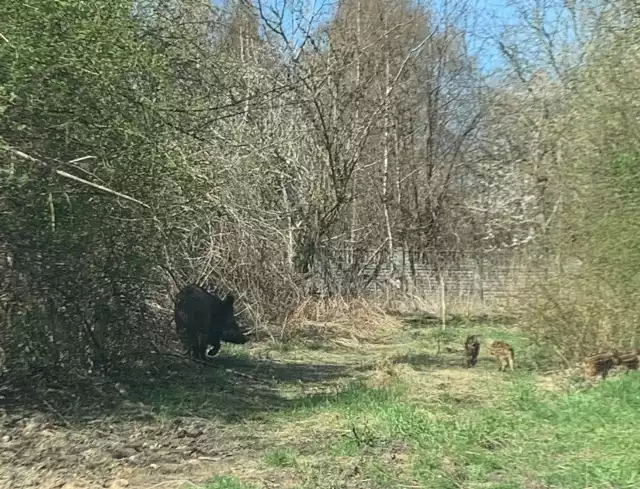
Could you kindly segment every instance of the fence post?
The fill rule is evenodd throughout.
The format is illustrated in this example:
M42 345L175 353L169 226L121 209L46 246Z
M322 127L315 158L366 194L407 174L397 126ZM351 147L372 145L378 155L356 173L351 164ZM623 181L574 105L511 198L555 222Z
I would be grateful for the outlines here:
M441 294L441 308L442 324L441 331L444 333L446 329L446 310L445 287L444 278L441 271L438 272L439 277Z
M486 308L484 289L485 276L484 269L484 255L481 253L479 257L479 265L480 287L480 297L483 308L483 309L487 309Z

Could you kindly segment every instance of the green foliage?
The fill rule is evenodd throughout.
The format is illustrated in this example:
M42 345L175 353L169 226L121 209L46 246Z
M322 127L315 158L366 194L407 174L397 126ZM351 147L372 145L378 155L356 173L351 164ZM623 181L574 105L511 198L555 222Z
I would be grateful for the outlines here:
M0 89L3 117L0 123L2 169L0 226L5 231L2 245L14 258L14 270L4 284L12 305L11 321L6 325L12 345L9 354L27 364L88 368L98 364L105 367L119 363L130 352L147 347L143 338L152 330L144 303L165 236L163 226L172 206L166 190L174 185L175 168L169 153L164 148L171 134L156 110L146 102L168 92L172 84L166 58L159 56L145 40L130 13L130 1L64 1L50 2L37 0L29 3L2 2L0 15L5 21L3 35L8 40L0 52ZM57 169L104 187L106 191L69 179ZM142 201L145 206L115 196L116 191ZM18 151L38 160L26 159Z
M600 245L596 250L602 250L601 254L596 257L596 266L609 272L611 280L624 289L638 288L640 284L640 219L638 219L638 209L640 205L640 153L616 155L610 166L605 165L603 179L607 184L607 195L599 196L603 199L600 204L600 219L596 219L593 241L598 240Z
M119 366L169 337L167 315L147 306L150 302L171 308L166 285L170 280L156 265L170 265L181 279L215 283L226 291L242 291L257 304L250 311L254 316L267 307L282 309L282 301L271 300L278 293L293 302L298 282L280 277L287 251L271 203L282 199L270 187L281 189L280 181L271 182L269 154L265 155L263 131L273 129L262 117L248 118L246 98L252 100L251 86L264 90L258 63L249 65L234 54L238 40L213 21L216 8L191 2L153 2L133 5L125 1L35 1L28 4L3 2L0 7L3 26L0 56L0 225L3 230L0 254L11 256L12 268L0 264L0 326L12 366L77 368L84 371ZM273 70L277 64L260 59Z
M614 27L598 37L587 63L574 74L573 91L567 94L565 111L557 115L557 123L563 127L563 139L556 143L565 156L559 163L563 192L547 241L551 252L559 266L537 284L527 290L528 315L524 324L537 338L557 346L568 360L572 361L603 348L636 346L640 325L640 222L637 215L640 204L640 161L637 134L640 129L640 113L636 101L640 55L634 29L618 29Z

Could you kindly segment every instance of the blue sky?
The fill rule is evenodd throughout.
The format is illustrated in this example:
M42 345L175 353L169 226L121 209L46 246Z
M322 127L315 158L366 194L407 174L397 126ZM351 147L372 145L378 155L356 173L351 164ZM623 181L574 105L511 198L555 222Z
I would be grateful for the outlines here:
M517 14L514 8L508 6L506 2L501 0L479 0L474 9L477 13L478 19L475 26L473 26L467 31L470 33L467 41L470 52L477 57L481 69L485 72L489 72L499 68L504 61L496 45L496 41L505 25L514 24L518 21ZM435 0L439 3L445 0Z
M441 19L446 14L449 18L453 12L456 17L458 26L468 33L467 44L471 54L477 57L480 68L486 73L499 69L503 61L495 43L505 25L515 26L519 21L518 13L509 0L468 0L466 15L461 15L455 11L457 0L429 0L425 2L432 7ZM330 16L337 0L261 0L265 6L275 6L281 9L285 4L288 8L293 4L299 5L303 1L308 9L317 11L320 5L324 5L323 14L319 18L324 21ZM285 9L284 21L290 25L292 19L292 11ZM231 0L211 0L215 4L227 3ZM256 5L258 0L252 0Z

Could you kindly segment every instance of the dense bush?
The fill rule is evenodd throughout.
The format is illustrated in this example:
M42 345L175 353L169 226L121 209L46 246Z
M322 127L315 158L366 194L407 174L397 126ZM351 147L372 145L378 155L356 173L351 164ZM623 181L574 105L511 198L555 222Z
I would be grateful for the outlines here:
M586 65L574 74L567 97L565 112L556 114L556 118L564 129L562 136L555 142L563 191L559 200L558 213L546 241L555 264L551 273L527 292L525 325L533 333L559 347L570 361L603 348L636 346L640 329L640 220L637 215L640 204L640 159L637 135L640 130L640 110L635 95L639 89L640 57L636 28L613 24L601 32L588 56ZM632 16L627 18L634 26L638 22Z

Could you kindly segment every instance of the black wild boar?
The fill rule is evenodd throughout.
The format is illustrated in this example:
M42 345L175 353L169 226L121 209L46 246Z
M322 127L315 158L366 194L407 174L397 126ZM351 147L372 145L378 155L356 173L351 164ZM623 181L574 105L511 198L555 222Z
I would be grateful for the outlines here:
M480 345L477 335L469 335L465 342L465 363L467 368L470 368L476 365L479 353Z
M239 327L234 317L234 297L229 293L223 301L216 295L210 293L203 288L193 284L189 284L182 288L178 294L175 306L175 317L177 333L183 343L189 350L191 356L204 361L206 357L207 346L212 345L211 356L215 355L219 351L221 341L243 344L248 340Z

